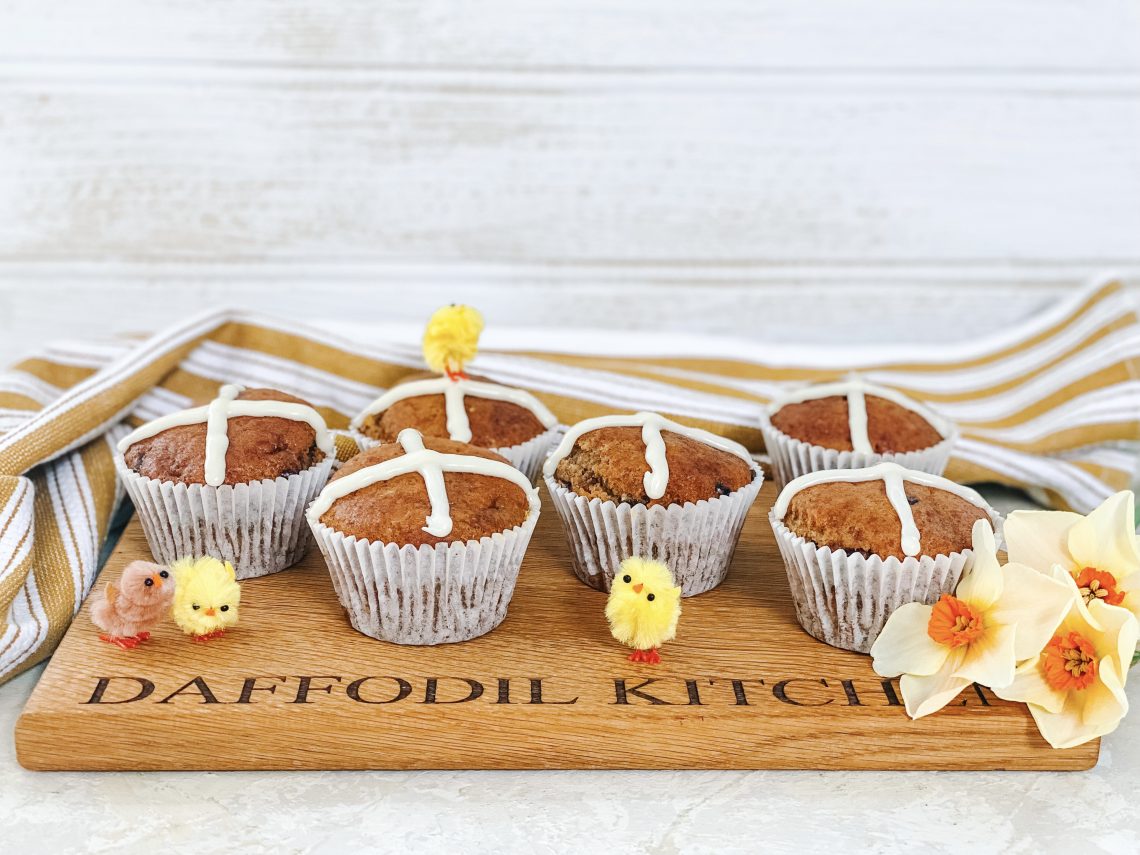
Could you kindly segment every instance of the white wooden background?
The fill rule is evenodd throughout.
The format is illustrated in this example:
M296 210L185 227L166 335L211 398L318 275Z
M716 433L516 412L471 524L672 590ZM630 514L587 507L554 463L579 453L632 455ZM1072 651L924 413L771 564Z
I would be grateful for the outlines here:
M495 322L701 329L780 339L823 336L828 320L858 338L922 336L919 317L968 318L971 329L998 327L1037 308L1105 266L1140 284L1140 5L1133 0L809 0L336 0L0 0L0 360L6 361L47 337L156 327L184 313L224 301L312 319L347 313L355 320L417 320L446 299L475 299Z

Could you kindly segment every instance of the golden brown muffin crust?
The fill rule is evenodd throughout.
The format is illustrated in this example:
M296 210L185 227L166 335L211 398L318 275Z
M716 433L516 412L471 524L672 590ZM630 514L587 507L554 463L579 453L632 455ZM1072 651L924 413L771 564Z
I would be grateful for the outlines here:
M505 448L527 442L547 429L533 412L512 402L481 398L470 395L465 397L464 403L472 433L471 444L486 448ZM435 394L404 399L393 404L385 411L368 416L358 429L365 435L386 442L395 441L400 431L408 427L417 429L426 437L450 438L447 428L446 406L443 394ZM418 372L400 382L405 382L433 378L438 375ZM471 376L470 379L482 382L493 382L481 377Z
M337 499L321 517L320 522L344 534L371 541L415 546L475 540L522 525L530 511L526 493L514 483L494 476L445 472L444 480L449 500L453 529L447 537L439 538L422 530L431 509L424 480L419 474L411 473L376 483ZM353 457L332 477L331 483L365 467L375 465L403 455L405 451L398 443L375 447ZM502 457L485 449L450 440L424 436L423 441L426 448L448 454L461 454L506 462Z
M226 484L232 485L292 475L319 463L325 457L316 445L316 433L308 423L277 417L244 416L229 419L227 426L229 444L226 455ZM144 477L188 484L205 484L204 466L207 423L174 427L129 446L124 455L127 466ZM247 389L238 394L238 400L261 400L280 401L311 406L307 401L274 389Z
M648 469L641 427L620 426L598 428L579 437L572 450L556 467L555 478L564 486L581 496L629 504L664 505L694 503L733 492L750 483L753 477L753 469L739 457L683 435L663 430L670 479L662 498L650 500L645 494L644 476Z
M846 396L829 397L788 404L780 408L771 418L772 425L788 436L816 445L841 451L853 451L849 425L848 402ZM928 448L942 441L942 435L919 414L896 403L873 395L866 395L868 436L875 453L901 453Z
M901 523L887 496L884 481L877 480L864 482L827 482L808 487L792 497L783 523L791 531L818 545L885 558L892 556L902 559L906 557L901 548ZM972 526L977 520L990 518L985 510L948 491L907 482L905 489L920 536L923 555L934 556L959 552L972 547Z

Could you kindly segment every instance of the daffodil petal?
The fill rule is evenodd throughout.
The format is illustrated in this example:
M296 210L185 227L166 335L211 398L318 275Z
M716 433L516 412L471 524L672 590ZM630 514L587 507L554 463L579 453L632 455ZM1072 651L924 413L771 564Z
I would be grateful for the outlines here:
M1051 713L1060 713L1064 708L1067 695L1052 688L1045 679L1038 659L1034 659L1019 665L1015 672L1014 680L1006 687L991 687L996 695L1005 700L1027 703Z
M1031 704L1029 708L1043 738L1055 749L1063 749L1075 747L1103 735L1098 729L1086 726L1082 721L1079 712L1067 709L1057 713L1050 712L1041 707Z
M1125 595L1120 605L1128 610L1140 619L1140 573L1134 573L1124 578L1117 580L1117 590Z
M870 650L874 670L883 677L893 677L903 674L929 675L938 671L947 659L949 648L934 641L928 634L928 627L932 610L932 606L909 602L893 612Z
M1014 679L1016 662L1014 654L1016 627L1004 625L986 626L984 633L968 645L963 661L954 674L968 682L976 682L992 689L1003 686L1008 686Z
M1068 550L1076 564L1076 569L1091 567L1112 574L1118 579L1140 570L1140 554L1137 550L1134 495L1129 491L1122 491L1110 497L1086 517L1075 523L1068 532L1067 541Z
M1090 627L1099 632L1103 628L1089 610L1089 605L1082 596L1072 573L1065 571L1060 565L1055 565L1052 570L1051 577L1065 586L1070 592L1072 599L1070 610L1062 622L1062 627L1071 622Z
M899 682L907 713L913 720L933 713L941 709L956 697L962 690L970 685L972 681L954 676L953 662L948 662L946 666L934 674L926 676L903 675Z
M1127 697L1116 673L1113 665L1106 656L1099 664L1098 679L1081 694L1081 716L1082 724L1102 735L1114 730L1128 710L1129 706Z
M987 610L1002 595L1003 577L997 557L995 540L992 528L988 519L975 521L972 531L973 565L963 579L959 582L955 595L981 611Z
M1003 530L1009 561L1027 565L1043 573L1048 573L1054 564L1060 564L1063 568L1072 569L1073 560L1068 550L1068 533L1072 526L1085 519L1078 514L1060 511L1015 511L1009 515L1004 524Z
M1053 636L1074 602L1072 587L1059 580L1038 572L1025 565L1010 563L1003 568L1004 584L1002 596L986 617L987 622L1016 627L1014 650L1015 659L1020 662L1037 656Z
M1120 670L1122 676L1121 683L1125 682L1137 644L1140 633L1140 625L1133 614L1122 607L1106 605L1098 600L1089 604L1087 609L1097 623L1092 625L1101 631L1102 637L1096 640L1098 652L1113 655L1116 667ZM1115 637L1115 646L1111 643Z

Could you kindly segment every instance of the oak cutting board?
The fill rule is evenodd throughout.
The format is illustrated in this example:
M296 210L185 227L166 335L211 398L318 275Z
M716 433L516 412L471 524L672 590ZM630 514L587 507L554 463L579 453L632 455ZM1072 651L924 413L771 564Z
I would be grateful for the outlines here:
M1081 770L1097 764L1099 742L1056 752L1040 738L1025 707L999 700L986 690L968 690L952 706L926 719L911 722L900 704L897 684L878 678L865 656L833 649L805 634L796 623L785 574L765 516L776 491L767 483L750 515L727 582L713 592L685 601L677 640L664 648L660 666L633 664L607 631L604 594L581 585L572 574L563 532L547 500L504 624L483 638L457 645L413 649L375 641L353 631L341 611L319 552L312 548L304 563L282 573L244 583L240 625L223 638L202 646L192 643L170 623L160 628L150 643L130 653L101 643L84 607L41 679L15 729L20 764L37 770L446 769L484 768ZM129 527L105 571L112 580L129 560L150 556L136 520Z

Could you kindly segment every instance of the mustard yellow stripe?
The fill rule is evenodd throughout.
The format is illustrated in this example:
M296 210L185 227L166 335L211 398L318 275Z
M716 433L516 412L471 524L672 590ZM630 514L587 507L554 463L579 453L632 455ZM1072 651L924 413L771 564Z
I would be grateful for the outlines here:
M1134 441L1140 434L1140 420L1132 420L1123 422L1083 426L1061 430L1030 442L1012 442L987 436L972 438L991 446L1011 449L1034 455L1052 455L1078 448L1122 441ZM962 435L969 435L967 431Z
M163 389L188 398L191 402L190 406L201 405L216 397L219 386L218 382L190 372L180 367L176 367L167 373L158 385Z
M107 442L96 440L83 447L79 452L82 460L95 510L94 530L100 542L107 533L114 508L116 475L111 447Z
M333 347L296 334L235 322L219 330L212 338L219 343L254 350L277 357L286 356L301 364L341 377L378 386L391 386L411 373L422 369L398 365L373 359L347 349Z
M9 409L20 410L39 411L43 406L35 399L25 395L8 391L0 391L0 408Z
M574 367L622 375L634 368L646 372L649 379L666 383L678 382L676 377L651 371L655 367L702 373L714 378L720 376L741 380L772 382L796 381L817 382L839 379L847 373L847 369L815 369L774 367L746 361L717 358L680 357L676 358L646 357L587 356L572 354L534 351L489 351Z
M765 403L769 400L767 396L751 392L717 381L716 376L711 374L704 377L681 377L655 370L658 364L641 359L631 359L600 357L583 357L561 354L525 354L530 358L554 363L565 366L605 372L612 375L615 381L632 376L668 386L760 403ZM695 368L684 369L696 372Z
M952 457L948 464L945 476L951 480L962 484L992 482L1017 487L1025 487L1023 483L1002 473L957 457Z
M91 377L98 369L90 367L70 365L52 362L42 358L30 358L17 363L13 368L27 373L53 385L63 388L69 388Z
M1086 376L1041 398L1009 415L998 419L981 421L971 420L960 420L964 431L1007 428L1017 426L1033 420L1045 414L1065 407L1081 396L1127 382L1132 379L1129 367L1121 362Z
M42 641L36 648L32 649L19 665L2 676L4 680L10 679L28 669L43 659L47 654L43 652L46 646ZM37 638L46 630L40 618L36 613L33 604L33 594L25 587L20 590L17 596L23 598L35 625L32 631ZM0 648L0 657L3 657L12 646L21 641L25 629L21 627L16 635L6 644ZM18 572L25 580L33 571L33 560L29 557L22 562Z
M20 567L12 569L0 582L0 614L8 615L13 602L26 581L27 575L31 568L30 557L35 554L33 548L23 560ZM11 555L15 555L25 548L27 540L33 536L31 527L21 537ZM3 561L6 562L10 556L4 556ZM1 657L4 650L0 650Z
M6 616L16 595L25 582L27 573L15 568L0 580L0 616ZM9 476L0 476L0 507L5 506L16 494L24 493L23 502L30 501L29 485L21 478ZM31 528L19 541L17 547L8 555L0 555L0 575L9 570L9 563L12 557L18 553L31 533ZM20 510L16 510L0 527L0 540L15 523Z
M71 566L65 543L69 542L76 546L74 535L66 521L67 517L65 512L62 528L55 515L55 504L52 500L48 484L49 478L58 485L58 477L53 467L47 467L35 476L36 494L34 506L35 526L36 581L41 602L52 626L58 621L67 622L71 617L75 596L74 571Z
M1099 480L1104 482L1116 491L1130 489L1134 473L1132 470L1124 470L1088 461L1070 460L1070 464L1088 473Z

